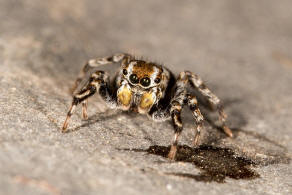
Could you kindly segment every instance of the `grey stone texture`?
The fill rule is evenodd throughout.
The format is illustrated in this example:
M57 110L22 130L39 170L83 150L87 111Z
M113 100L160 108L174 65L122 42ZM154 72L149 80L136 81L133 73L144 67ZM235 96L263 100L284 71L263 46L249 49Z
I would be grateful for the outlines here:
M199 0L137 1L68 0L64 1L12 0L0 0L0 190L0 194L175 194L292 194L292 167L290 163L292 156L292 22L291 1L217 0L203 1ZM107 56L119 52L128 52L166 65L177 74L184 70L189 70L201 75L208 85L224 102L225 110L229 117L228 123L234 132L234 138L228 138L216 126L216 114L202 107L204 113L207 119L200 143L201 147L192 149L191 145L194 134L194 122L190 113L186 108L183 115L184 129L180 141L179 159L173 162L164 157L173 135L173 130L170 122L156 123L144 116L109 110L99 97L91 98L89 105L89 121L82 121L80 107L70 121L70 133L62 134L60 130L71 102L70 90L83 64L90 58Z

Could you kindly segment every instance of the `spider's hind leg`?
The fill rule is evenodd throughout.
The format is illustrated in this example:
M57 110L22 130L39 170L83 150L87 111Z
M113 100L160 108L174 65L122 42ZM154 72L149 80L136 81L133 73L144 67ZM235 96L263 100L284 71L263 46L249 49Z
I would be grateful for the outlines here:
M215 106L218 111L219 117L220 122L221 120L221 124L222 128L226 134L230 137L234 136L233 135L231 130L226 124L227 115L224 113L223 106L220 100L216 95L211 92L209 88L205 85L203 81L199 76L188 71L186 71L181 74L186 74L188 77L191 85L194 87L207 99L210 104Z

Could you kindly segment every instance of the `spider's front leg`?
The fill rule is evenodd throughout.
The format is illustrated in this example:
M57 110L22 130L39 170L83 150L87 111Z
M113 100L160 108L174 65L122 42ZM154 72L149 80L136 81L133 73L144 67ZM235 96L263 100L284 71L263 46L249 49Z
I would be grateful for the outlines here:
M93 95L97 92L99 92L99 93L104 100L108 103L115 106L115 102L112 94L109 88L109 78L107 74L105 72L101 71L97 71L93 73L92 73L85 86L79 91L74 93L73 100L70 108L67 114L67 116L62 128L62 132L66 132L69 122L69 120L74 112L78 104L82 103L83 116L83 118L85 114L87 117L86 107L87 109L87 99Z
M117 54L112 56L108 57L93 59L89 60L84 66L79 76L76 80L73 89L73 101L70 109L68 113L62 129L64 133L67 128L69 120L75 109L78 104L82 102L82 115L83 119L88 119L87 110L87 98L91 96L98 90L103 99L111 106L109 107L116 107L115 102L110 90L109 89L109 82L104 79L109 77L101 71L97 71L96 68L100 66L119 62L126 63L133 57L128 54Z
M186 79L181 79L179 78L176 83L174 94L170 104L170 114L174 128L174 132L175 130L173 141L171 146L170 151L168 155L168 158L173 159L175 158L177 151L178 139L183 129L183 127L181 119L181 112L186 99L186 90L185 86L187 81Z
M173 160L175 158L177 151L178 140L179 136L181 133L183 129L183 127L181 119L181 113L182 107L183 105L177 101L173 101L171 104L171 108L170 112L172 121L174 128L174 132L175 130L173 141L171 146L170 151L168 155L168 158Z
M170 106L171 106L170 111L171 116L175 132L172 144L170 151L168 155L168 158L173 159L175 158L177 151L178 138L183 128L181 120L181 111L184 104L188 104L189 107L192 113L196 123L196 132L193 144L197 146L200 136L201 129L203 125L204 118L201 113L198 107L196 97L191 95L187 93L186 87L188 82L188 77L185 76L185 74L180 74L177 80L175 89L174 96L172 99Z
M173 159L175 158L177 151L178 139L183 129L183 127L181 119L181 112L183 104L182 102L177 101L173 101L171 105L171 111L170 111L173 124L175 132L173 140L170 151L168 155L168 158ZM198 145L198 142L200 137L200 133L203 126L203 124L204 118L199 109L197 104L197 100L195 96L189 95L185 95L185 99L191 111L196 122L196 132L195 137L193 143L194 146Z

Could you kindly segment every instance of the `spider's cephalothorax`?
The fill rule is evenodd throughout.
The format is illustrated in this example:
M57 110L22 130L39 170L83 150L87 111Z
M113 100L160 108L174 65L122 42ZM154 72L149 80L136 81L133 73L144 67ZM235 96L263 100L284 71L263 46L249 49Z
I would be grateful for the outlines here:
M225 124L226 117L219 99L208 89L199 76L187 71L181 72L177 78L164 66L154 63L136 59L132 56L127 54L119 54L109 57L89 60L84 67L82 72L82 76L76 80L76 88L73 97L73 101L63 126L63 132L66 132L69 120L75 109L78 104L82 103L82 114L83 118L87 119L87 98L98 92L110 108L120 109L146 114L155 121L163 121L171 118L173 123L175 134L169 154L169 158L174 159L177 151L178 138L182 130L181 111L183 106L187 104L193 115L196 125L196 134L194 140L194 145L198 144L201 129L204 118L201 113L197 105L197 98L186 90L188 84L198 90L210 103L216 107L219 113L219 118L222 123L222 127L224 131L228 136L232 137L232 132ZM111 81L107 72L95 69L101 65L109 64L112 63L121 63L120 68L113 80Z
M140 60L131 60L127 61L125 60L122 64L121 70L118 74L116 81L117 91L117 102L123 110L128 110L135 111L141 113L148 113L153 106L157 104L160 99L164 96L164 92L169 79L169 73L166 69L161 66L157 65L153 63L148 63L144 61Z

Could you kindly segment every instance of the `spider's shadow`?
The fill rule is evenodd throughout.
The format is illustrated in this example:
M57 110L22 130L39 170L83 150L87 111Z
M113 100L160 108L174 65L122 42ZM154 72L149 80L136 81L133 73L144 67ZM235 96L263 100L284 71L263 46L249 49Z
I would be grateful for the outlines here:
M175 161L191 163L198 167L201 171L201 173L197 175L186 173L180 173L168 172L163 174L190 178L194 179L198 181L211 182L213 181L221 183L224 182L225 178L228 177L235 179L253 179L259 177L259 174L251 168L252 165L256 166L256 163L249 159L242 157L236 156L232 150L226 148L222 148L208 145L202 145L197 148L193 148L186 145L178 146L178 149ZM146 149L120 149L122 150L138 152L145 152L167 158L168 153L170 149L170 146L166 147L166 146L153 145Z
M199 174L195 174L175 172L165 172L164 174L194 179L197 181L212 182L216 182L220 183L224 182L226 177L237 179L254 179L261 176L251 167L262 166L266 166L270 164L278 164L280 163L289 164L291 159L287 156L287 152L286 148L279 144L269 139L262 135L239 129L238 131L251 135L260 140L268 142L283 149L274 155L268 155L271 157L268 159L259 159L242 155L237 154L230 148L220 147L212 145L201 145L196 148L190 147L186 145L179 145L176 156L175 161L179 162L183 162L190 163L194 165L201 170ZM170 150L170 146L151 145L148 149L142 149L138 148L134 149L117 149L120 150L134 152L145 152L145 153L159 156L164 157L168 161L157 161L160 163L169 163L170 161L167 156Z

